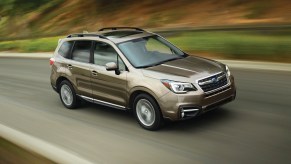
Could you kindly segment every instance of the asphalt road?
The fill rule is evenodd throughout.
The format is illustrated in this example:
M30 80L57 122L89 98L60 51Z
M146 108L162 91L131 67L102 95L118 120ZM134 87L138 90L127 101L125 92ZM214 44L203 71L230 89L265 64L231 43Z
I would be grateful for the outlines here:
M198 118L182 122L168 123L162 130L155 132L146 131L140 128L131 113L86 103L81 108L74 110L68 110L64 108L58 96L51 88L49 81L50 70L48 60L28 59L12 59L0 58L0 124L2 124L44 140L67 151L94 162L107 163L265 163L291 163L291 72L245 70L241 69L231 69L235 76L238 94L236 101L223 106L219 109L208 113Z

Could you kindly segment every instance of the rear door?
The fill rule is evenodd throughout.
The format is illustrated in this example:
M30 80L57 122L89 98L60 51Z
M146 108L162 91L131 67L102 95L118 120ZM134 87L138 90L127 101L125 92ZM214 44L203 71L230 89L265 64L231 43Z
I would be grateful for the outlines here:
M74 45L71 54L71 59L67 64L68 69L67 70L69 71L68 75L70 79L71 83L72 82L76 89L76 93L81 96L90 97L92 96L91 77L91 66L90 61L91 57L91 50L93 43L93 41L87 40L79 40L74 42Z
M92 71L92 83L93 97L97 103L101 103L113 106L122 108L126 106L126 100L127 74L126 67L116 51L109 43L101 42L95 42L93 60ZM115 71L107 71L105 65L105 64L109 62L113 62L117 63L119 67L120 73L119 75L115 74Z

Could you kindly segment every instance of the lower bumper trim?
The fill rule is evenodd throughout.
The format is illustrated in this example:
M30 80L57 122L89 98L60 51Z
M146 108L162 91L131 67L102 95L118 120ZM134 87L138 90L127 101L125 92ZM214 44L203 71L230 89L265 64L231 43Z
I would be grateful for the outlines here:
M202 107L202 112L204 112L202 113L207 112L216 108L222 105L232 101L234 100L236 96L234 95L232 96L231 96L225 99L219 101L207 106Z
M201 107L202 106L195 106L197 105L189 106L181 106L180 109L180 119L183 120L192 118L207 112L217 108L218 107L229 102L233 101L235 99L236 95L236 93L233 93L235 94L231 96L221 100L209 105Z
M200 108L194 107L180 107L180 115L181 119L186 119L194 117L199 114L199 113L201 110Z

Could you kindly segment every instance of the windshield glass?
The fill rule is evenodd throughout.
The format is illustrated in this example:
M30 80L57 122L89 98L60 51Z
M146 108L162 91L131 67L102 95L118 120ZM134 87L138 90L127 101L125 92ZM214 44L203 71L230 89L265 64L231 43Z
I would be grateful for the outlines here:
M158 36L151 36L149 37L141 38L121 43L118 46L120 49L124 54L132 65L137 68L141 68L148 67L161 64L168 61L179 59L185 56L185 54L180 50L168 42L164 39Z

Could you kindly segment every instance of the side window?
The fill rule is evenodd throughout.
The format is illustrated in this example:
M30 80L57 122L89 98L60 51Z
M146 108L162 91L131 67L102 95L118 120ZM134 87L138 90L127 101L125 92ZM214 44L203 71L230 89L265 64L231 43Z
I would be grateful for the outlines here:
M120 57L118 57L119 70L121 71L125 71L126 69L126 67L124 63Z
M72 54L72 59L76 61L87 63L91 62L90 61L90 51L92 43L92 41L75 41L75 43Z
M73 44L73 42L69 41L71 42L63 42L63 43L59 49L58 52L58 54L64 57L65 58L69 58L69 54L72 46Z
M105 63L113 62L117 63L117 58L118 56L119 69L121 70L125 70L125 65L118 55L118 54L112 46L106 43L100 42L96 42L96 46L94 50L94 64L102 66L104 66L107 64Z

